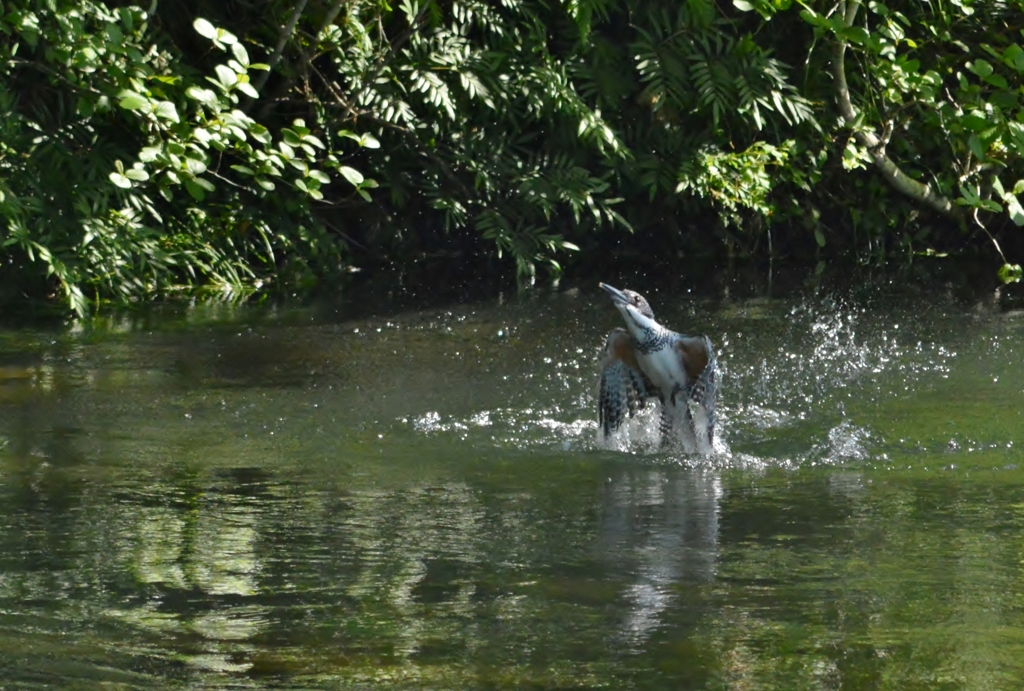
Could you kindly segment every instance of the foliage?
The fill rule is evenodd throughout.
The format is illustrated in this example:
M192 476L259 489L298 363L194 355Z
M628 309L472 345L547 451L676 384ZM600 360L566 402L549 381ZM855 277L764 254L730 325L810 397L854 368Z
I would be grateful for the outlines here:
M844 10L856 4L848 0L837 7L807 5L800 14L815 29L816 37L847 43L855 53L861 119L850 126L878 130L894 159L966 210L980 227L1006 218L1018 226L1024 225L1024 210L1017 196L1024 191L1024 124L1024 103L1016 86L1024 74L1024 53L1013 17L1019 17L1021 6L1003 2L892 4L874 1L866 5L853 26L844 21ZM864 167L871 158L851 139L843 152L846 168Z
M275 185L268 179L297 168L287 181L307 196L314 195L325 176L306 164L309 136L299 122L273 146L269 132L235 107L239 93L253 93L247 82L249 64L245 52L230 33L218 31L213 43L224 49L232 46L232 59L215 69L210 90L195 71L171 72L176 56L147 42L148 18L138 7L111 9L99 3L76 0L41 8L38 3L9 3L2 23L7 58L0 94L5 149L0 232L8 263L27 273L37 261L56 280L72 309L81 314L87 307L87 294L125 300L152 294L177 283L210 283L240 290L285 268L275 254L294 250L303 262L338 257L342 248L325 237L296 195L267 196ZM284 218L291 226L286 233L271 224ZM222 181L219 190L209 178Z
M1024 220L1024 101L1015 85L1024 73L1024 49L1014 21L1022 7L993 0L912 5L736 0L731 6L706 0L574 0L556 4L531 0L400 0L258 0L240 11L195 0L153 4L154 12L90 0L5 0L0 12L0 267L27 294L57 293L79 314L94 300L133 300L188 286L210 285L241 292L270 284L282 289L332 278L353 261L409 260L425 252L492 252L528 278L543 266L555 272L566 250L606 251L622 232L641 231L634 242L656 253L682 243L714 253L722 236L755 253L767 234L770 252L854 250L862 258L961 246L960 229L982 228L981 240L999 247ZM945 223L892 183L893 168L955 202ZM843 46L854 119L835 112L834 49ZM866 147L860 134L869 131L880 146Z

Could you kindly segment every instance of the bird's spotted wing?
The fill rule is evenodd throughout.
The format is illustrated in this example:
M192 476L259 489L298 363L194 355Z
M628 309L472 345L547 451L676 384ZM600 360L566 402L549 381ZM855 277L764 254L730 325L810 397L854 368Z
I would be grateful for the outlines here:
M635 348L631 338L624 329L615 329L609 335L606 343L601 373L599 400L599 422L603 433L606 437L619 428L628 416L632 416L638 408L642 408L648 398L653 395L653 387L640 369L636 359Z
M712 344L708 336L682 338L676 346L680 353L689 378L686 393L689 408L699 406L707 419L709 444L714 438L714 429L716 420L715 411L718 390L717 373L717 362Z

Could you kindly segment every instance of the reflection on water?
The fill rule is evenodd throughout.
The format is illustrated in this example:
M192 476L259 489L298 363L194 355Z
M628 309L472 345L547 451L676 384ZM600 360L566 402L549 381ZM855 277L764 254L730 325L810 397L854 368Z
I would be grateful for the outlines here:
M598 544L606 558L620 561L625 553L634 566L624 593L629 613L619 629L627 644L639 651L660 625L662 614L673 605L675 589L682 584L708 584L714 580L717 557L718 503L723 493L719 474L710 470L696 469L686 473L667 473L663 470L650 470L638 473L624 473L614 484L610 484L603 504L605 513Z
M608 449L598 440L595 406L597 348L619 317L594 290L537 294L525 301L348 320L301 309L230 313L214 319L138 318L76 331L0 331L0 669L9 688L591 688L1016 688L1024 677L1024 468L1020 468L1022 319L938 297L798 298L669 302L651 294L658 315L677 330L707 332L721 349L723 453L706 460L658 450L652 415L638 417Z

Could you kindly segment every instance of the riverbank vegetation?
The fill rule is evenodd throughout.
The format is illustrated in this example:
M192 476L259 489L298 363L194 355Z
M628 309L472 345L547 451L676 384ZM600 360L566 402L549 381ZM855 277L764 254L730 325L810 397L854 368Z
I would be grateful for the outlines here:
M254 0L248 3L152 0L148 6L93 0L1 0L0 25L0 299L48 296L80 314L105 301L133 301L201 285L236 290L306 288L338 277L354 266L409 262L426 255L492 256L522 277L561 270L560 261L593 262L624 247L648 256L740 256L871 262L924 254L985 252L1006 281L1019 277L1024 184L1024 6L1020 2L952 0L942 3L614 0L461 0Z

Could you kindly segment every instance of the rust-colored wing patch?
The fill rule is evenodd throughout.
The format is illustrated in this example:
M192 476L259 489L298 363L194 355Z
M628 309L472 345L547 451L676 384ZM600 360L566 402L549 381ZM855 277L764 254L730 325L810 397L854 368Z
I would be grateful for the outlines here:
M654 395L652 385L639 368L633 340L624 329L615 329L610 333L606 342L601 370L599 401L599 422L603 432L606 437L619 428L628 416L634 415L637 409L642 408L648 398Z

